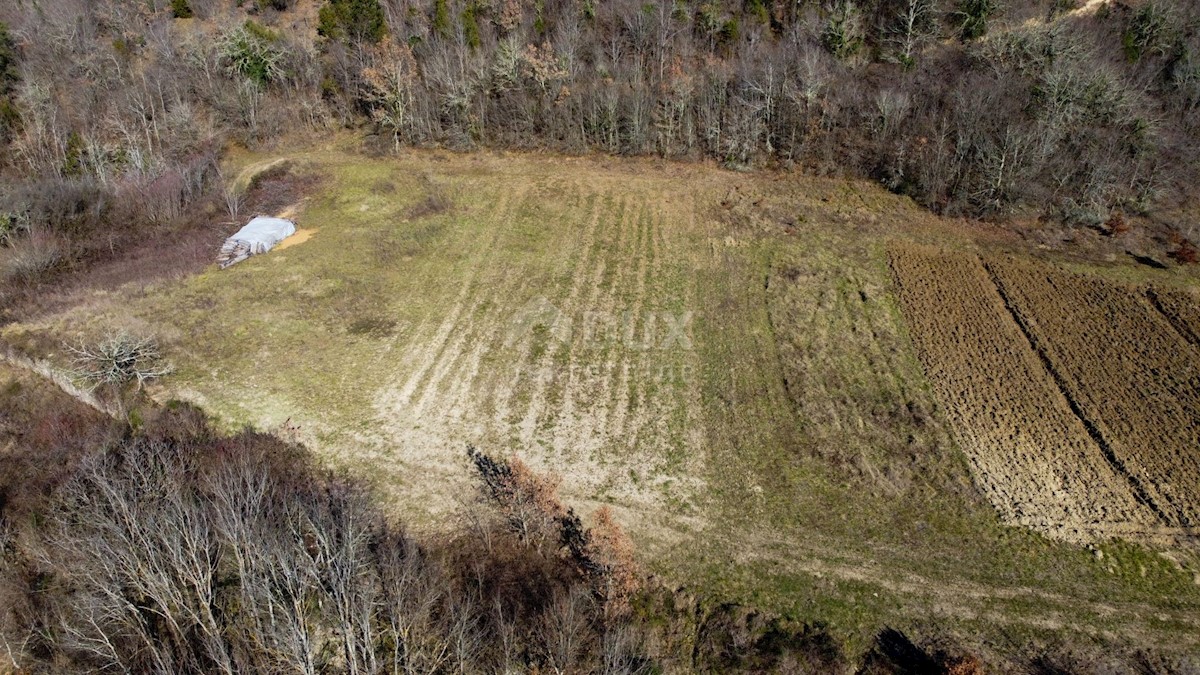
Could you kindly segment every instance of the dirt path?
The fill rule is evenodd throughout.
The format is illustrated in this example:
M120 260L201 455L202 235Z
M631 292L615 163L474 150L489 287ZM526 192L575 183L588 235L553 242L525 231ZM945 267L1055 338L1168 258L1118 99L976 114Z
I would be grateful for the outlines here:
M1171 609L1141 603L1090 600L1022 585L994 585L956 579L930 578L887 563L891 556L889 551L880 551L875 557L861 561L846 561L844 548L816 537L778 539L771 536L731 537L718 535L715 547L727 550L753 550L757 560L768 559L773 573L797 573L814 577L876 586L898 596L903 603L914 605L908 613L917 614L916 607L924 607L933 615L968 621L979 621L1002 626L1025 626L1054 631L1065 629L1094 636L1117 637L1143 647L1161 646L1163 637L1150 626L1156 623L1172 623L1192 628L1173 632L1176 647L1194 647L1200 644L1200 615L1191 606Z
M1071 11L1070 14L1075 15L1081 15L1093 13L1099 10L1104 5L1112 0L1087 0L1083 5L1076 9Z

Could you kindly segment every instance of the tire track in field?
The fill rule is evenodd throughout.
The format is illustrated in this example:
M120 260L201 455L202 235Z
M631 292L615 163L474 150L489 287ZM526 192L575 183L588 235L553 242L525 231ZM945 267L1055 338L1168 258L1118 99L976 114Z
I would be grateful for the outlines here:
M1193 347L1200 350L1200 308L1193 302L1189 303L1180 297L1179 291L1163 293L1152 287L1148 287L1145 292L1147 300L1156 311L1163 316L1180 335L1185 340Z
M592 412L593 435L600 441L593 449L593 453L604 445L603 441L610 437L613 419L619 406L617 391L622 375L624 340L623 318L618 312L618 291L624 287L624 282L633 264L627 249L630 230L635 228L641 204L640 196L630 192L623 199L621 215L613 232L613 244L609 257L611 264L595 287L587 306L593 309L602 324L603 340L600 345L593 344L586 347L591 350L599 350L603 365L599 366L597 390L602 396L597 398L595 407Z
M552 406L547 405L548 392L553 385L571 377L571 368L565 373L555 371L553 367L556 351L565 349L573 353L579 326L574 324L569 335L548 335L544 352L516 371L510 391L528 398L523 402L517 401L515 406L505 405L506 415L522 446L531 447L557 410L551 410ZM605 262L602 235L608 215L607 207L612 197L610 190L588 191L593 200L592 210L586 221L582 238L574 248L579 254L568 267L571 272L571 283L565 297L556 297L553 302L547 298L560 320L577 324L579 319L579 298L589 288L588 277L594 275L590 287L594 290L603 274ZM534 335L527 335L521 342L520 348L523 352L532 348ZM552 443L551 448L558 450L564 449ZM566 339L566 344L557 343L559 339ZM576 360L568 359L568 365Z
M497 226L492 229L491 237L482 240L473 253L460 289L449 312L441 320L436 331L426 339L414 337L405 351L409 354L401 359L406 361L415 356L418 365L389 403L388 408L402 408L408 406L431 370L436 367L445 351L452 332L459 326L470 303L471 293L480 269L477 263L499 239L502 227ZM502 215L508 213L514 200L513 192L502 189L495 208L488 216L488 223L500 223Z
M480 364L487 353L504 338L514 311L503 299L519 296L519 290L531 284L531 275L513 267L509 258L498 249L502 237L497 237L488 249L492 253L485 266L486 272L476 283L484 289L476 295L470 312L466 315L468 322L457 330L458 337L432 378L417 406L417 416L424 415L432 403L437 403L445 423L453 423L466 413L467 400L473 396ZM501 215L496 227L506 234L520 227L522 207L529 202L532 191L542 203L541 194L578 194L565 189L565 179L560 176L531 188L523 185L516 203L508 212ZM577 199L569 199L569 206L578 207ZM449 382L447 391L440 391L444 382Z
M530 366L525 362L532 344L531 335L525 333L533 326L515 325L523 319L523 313L530 310L532 304L540 299L549 300L544 296L536 296L529 299L525 307L514 307L506 325L502 326L503 340L496 353L501 354L507 358L509 367L501 369L492 380L484 396L489 407L488 417L490 426L505 435L517 428L520 420L515 409L520 406L519 401L514 402L519 396L522 384L530 375ZM563 266L579 265L589 254L591 233L595 228L595 221L603 213L603 195L589 189L576 178L567 190L573 196L576 206L589 204L583 238L584 243L577 247L578 257L564 259ZM522 292L518 297L527 297L523 291L528 287L529 278L524 278L521 286ZM563 215L564 220L571 219L573 210Z
M1132 486L1152 498L1167 525L1194 528L1200 519L1200 461L1195 452L1200 446L1200 371L1195 350L1162 315L1153 308L1140 290L1094 277L1011 257L992 257L987 264L1058 377L1087 420L1103 438L1108 449L1135 480Z
M728 535L711 535L717 540L713 545L727 549L753 548L758 554L774 561L780 569L824 579L829 578L873 585L904 598L906 604L928 603L929 611L938 615L1012 626L1031 626L1060 631L1064 628L1089 632L1097 619L1116 622L1115 632L1146 646L1161 644L1163 634L1147 627L1154 621L1180 623L1198 629L1190 632L1171 631L1171 636L1188 635L1187 644L1200 644L1200 619L1192 608L1154 605L1135 602L1082 599L1073 594L1020 585L1002 585L977 582L961 578L930 577L886 563L891 551L882 550L868 560L848 558L837 542L811 537L798 541L793 538L781 539L773 536L741 533L736 538ZM1036 603L1036 613L1031 612L1030 603Z
M450 405L478 393L473 385L479 376L479 366L485 356L503 347L511 338L514 320L519 318L521 308L513 306L505 300L525 297L528 289L534 282L534 276L526 270L512 267L505 257L498 257L492 269L503 278L499 283L489 282L489 295L479 304L479 315L471 322L469 340L473 346L468 357L459 361L459 367L451 374L452 390L446 398ZM568 188L560 177L537 189L558 195L562 194L571 195L566 201L568 212L574 212L583 206L578 183L574 183Z
M626 196L621 199L620 224L614 232L606 232L601 220L595 236L597 254L589 289L587 284L586 265L584 275L576 274L575 278L583 282L573 284L571 295L559 310L576 320L583 319L585 312L598 311L600 316L611 316L613 309L611 299L612 289L617 286L622 267L617 266L615 271L610 271L614 262L622 259L620 255L625 221L632 210L631 197ZM528 446L534 443L541 423L547 423L541 416L546 413L546 396L552 375L549 364L554 356L548 348L537 363L531 366L532 374L530 384L532 390L528 404L519 424L521 441ZM572 345L579 344L586 357L594 347L588 335L581 345L572 334ZM601 382L596 383L594 393L610 392L611 382L606 376ZM616 253L608 253L605 234L615 235L615 242L611 247ZM588 298L580 305L578 298L586 289ZM602 443L603 439L594 432L589 434L597 442ZM594 410L587 413L589 419L600 412ZM606 275L609 281L607 295L604 290ZM606 295L609 301L601 303L601 298Z
M612 191L606 190L594 196L596 203L581 245L584 253L572 274L572 285L566 300L564 311L571 313L575 323L570 342L566 347L574 357L589 349L588 318L585 314L588 310L586 306L580 306L579 299L587 286L593 298L605 265L598 234L607 211L604 207L613 199ZM577 401L586 390L590 390L594 373L587 367L583 369L571 368L560 378L561 388L561 401L551 440L552 447L570 452L584 450L589 442L594 442L592 426L586 420L586 413L579 408Z
M611 414L608 421L607 434L614 442L627 448L633 448L629 436L630 427L637 425L636 402L638 394L637 380L646 375L638 366L643 363L648 340L646 332L651 329L645 322L644 310L649 236L652 228L647 203L640 202L633 218L629 242L620 259L632 261L625 268L618 286L613 287L613 297L622 305L614 310L615 315L620 317L619 343L616 352L618 356L616 385L612 397Z
M462 374L453 378L452 390L448 397L451 406L472 411L472 419L460 418L463 424L470 425L477 437L487 431L501 432L507 426L508 404L521 378L524 366L523 351L528 348L528 341L519 333L528 303L523 307L505 300L528 298L536 278L530 271L519 269L505 269L503 282L493 294L498 300L486 320L475 321L473 340L474 348L460 370ZM560 179L550 181L544 188L556 194L570 195L565 211L555 215L561 220L580 210L593 215L597 208L594 195L589 194L577 179L568 185ZM497 360L488 373L480 373L485 358ZM564 257L561 267L567 267L572 259ZM521 354L513 359L514 352Z
M656 244L665 225L665 218L661 208L650 208L648 203L644 211L645 231L641 243L642 259L637 277L631 324L636 328L636 320L642 320L642 330L636 356L635 372L636 377L625 397L631 408L616 433L627 450L634 451L646 432L665 439L666 431L664 422L671 412L670 405L661 398L664 377L661 369L667 355L663 353L663 337L659 313L647 308L649 296L659 297L660 265L661 251Z
M456 359L444 379L449 382L448 388L437 400L446 424L472 428L475 438L489 426L490 418L486 418L478 403L489 400L488 393L480 391L481 366L485 357L502 349L509 338L514 316L520 311L505 303L505 299L525 297L527 289L534 282L532 275L508 268L499 255L491 270L502 277L499 282L485 278L489 291L480 301L472 314L472 320L463 332L468 348L464 350L462 358ZM562 190L556 181L547 188L575 196L568 200L568 208L580 208L577 190Z

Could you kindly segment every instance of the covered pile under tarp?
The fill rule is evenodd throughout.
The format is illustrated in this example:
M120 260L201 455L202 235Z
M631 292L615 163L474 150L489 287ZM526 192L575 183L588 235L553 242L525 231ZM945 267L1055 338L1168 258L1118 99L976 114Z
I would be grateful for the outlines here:
M216 260L222 269L241 261L251 256L266 253L280 242L296 232L295 224L288 219L260 216L254 218L224 243Z

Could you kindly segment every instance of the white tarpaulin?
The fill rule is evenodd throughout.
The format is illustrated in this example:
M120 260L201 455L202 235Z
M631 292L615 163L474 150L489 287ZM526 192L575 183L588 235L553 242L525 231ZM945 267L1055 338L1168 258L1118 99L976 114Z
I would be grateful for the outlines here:
M241 261L253 255L265 253L282 241L296 232L295 224L289 220L279 218L259 216L254 218L224 243L218 257L218 261L222 269Z

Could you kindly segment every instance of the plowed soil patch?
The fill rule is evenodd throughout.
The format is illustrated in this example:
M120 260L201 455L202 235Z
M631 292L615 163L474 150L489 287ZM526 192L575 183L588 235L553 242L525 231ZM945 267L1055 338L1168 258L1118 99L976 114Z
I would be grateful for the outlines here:
M1173 326L1185 340L1200 349L1200 295L1184 291L1152 288L1147 291L1147 298L1151 303Z
M1200 352L1150 303L1144 293L1095 278L1013 258L993 258L986 264L1019 321L1026 325L1049 368L1119 470L1170 527L1191 528L1200 523Z
M906 246L893 249L890 258L902 305L919 356L970 461L977 483L1007 521L1032 527L1055 537L1074 540L1152 530L1157 520L1153 512L1136 498L1126 480L1109 462L1010 313L983 265L976 256Z

